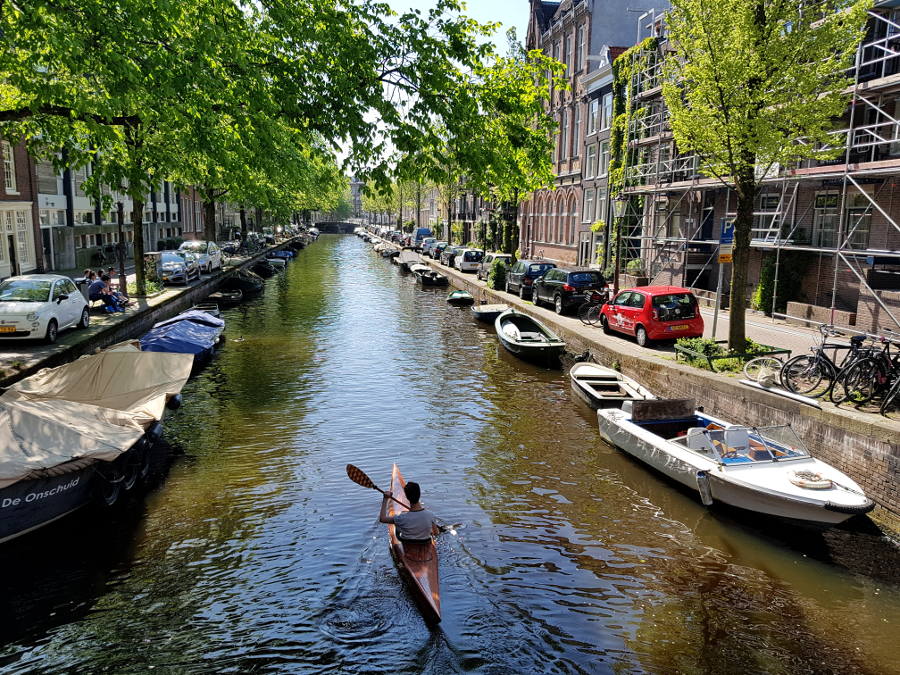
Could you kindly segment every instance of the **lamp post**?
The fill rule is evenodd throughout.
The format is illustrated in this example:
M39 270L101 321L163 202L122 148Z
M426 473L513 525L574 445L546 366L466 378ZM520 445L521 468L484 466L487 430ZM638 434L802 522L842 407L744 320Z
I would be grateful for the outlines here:
M616 235L616 242L615 265L613 289L613 297L619 292L619 279L621 268L621 244L622 240L621 221L624 217L628 203L628 197L620 192L614 198L613 202L614 212L614 216L617 222Z

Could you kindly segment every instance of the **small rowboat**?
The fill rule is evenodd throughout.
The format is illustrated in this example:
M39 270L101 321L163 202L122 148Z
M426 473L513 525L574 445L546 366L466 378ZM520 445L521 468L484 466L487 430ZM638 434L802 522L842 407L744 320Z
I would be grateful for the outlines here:
M470 305L474 303L474 298L470 292L465 290L455 290L450 292L447 298L447 302L452 305L461 306L466 305Z
M207 299L210 303L214 303L220 306L225 306L227 307L235 305L241 302L243 298L243 292L239 289L233 290L220 290L209 295Z
M418 282L423 286L446 286L449 282L448 277L432 269L426 265L414 265L411 269L415 275Z
M576 363L569 372L572 388L575 393L590 406L595 409L613 407L620 407L625 400L643 400L656 398L653 394L635 381L614 370L592 363Z
M481 305L472 305L471 310L475 318L481 321L489 322L493 322L500 314L509 309L509 306L505 304L483 304Z
M499 315L495 321L495 330L502 345L510 352L522 358L543 361L553 360L559 356L565 348L565 342L536 319L528 315L517 312L512 308Z
M426 621L437 624L441 619L441 614L437 551L433 538L423 544L404 543L399 539L396 526L388 524L391 553L400 571L407 579L407 585ZM405 492L405 481L397 465L395 463L392 470L391 489L395 498L401 502L409 504ZM388 515L393 516L408 509L391 500Z

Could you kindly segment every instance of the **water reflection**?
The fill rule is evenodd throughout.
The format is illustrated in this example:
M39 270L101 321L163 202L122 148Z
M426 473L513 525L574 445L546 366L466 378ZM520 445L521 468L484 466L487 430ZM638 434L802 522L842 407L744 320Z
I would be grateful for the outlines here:
M900 672L900 657L893 643L900 612L896 548L858 526L817 534L703 508L696 498L600 442L593 414L574 399L561 372L526 365L500 348L491 330L443 302L444 292L423 291L354 237L325 236L268 283L264 297L227 312L227 347L190 385L182 408L167 429L167 437L185 450L161 487L114 523L81 518L31 539L4 560L4 631L3 670L133 670L153 666L173 671L512 672ZM388 554L386 529L375 521L380 497L347 481L343 465L352 461L385 487L394 461L423 485L426 502L458 531L439 540L444 620L437 631L426 628L406 594Z

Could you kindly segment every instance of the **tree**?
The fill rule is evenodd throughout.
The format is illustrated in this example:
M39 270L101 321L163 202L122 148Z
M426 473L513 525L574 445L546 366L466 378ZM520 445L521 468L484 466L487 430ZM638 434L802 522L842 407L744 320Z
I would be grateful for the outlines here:
M803 159L834 157L837 152L832 134L834 119L843 113L849 100L845 89L852 83L847 74L860 41L870 0L823 0L807 4L792 0L674 0L668 18L669 44L675 53L665 60L663 94L670 113L673 134L680 152L697 154L702 172L734 190L737 198L731 284L729 346L736 351L745 350L746 284L754 206L760 183L770 172Z

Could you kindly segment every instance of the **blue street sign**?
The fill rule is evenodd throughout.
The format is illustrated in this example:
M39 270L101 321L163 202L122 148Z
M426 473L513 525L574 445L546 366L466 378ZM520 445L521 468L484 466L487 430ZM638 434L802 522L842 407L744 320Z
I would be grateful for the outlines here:
M734 240L734 221L723 218L722 217L719 244L731 244Z

